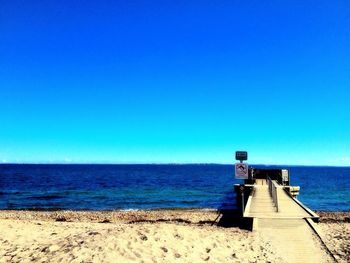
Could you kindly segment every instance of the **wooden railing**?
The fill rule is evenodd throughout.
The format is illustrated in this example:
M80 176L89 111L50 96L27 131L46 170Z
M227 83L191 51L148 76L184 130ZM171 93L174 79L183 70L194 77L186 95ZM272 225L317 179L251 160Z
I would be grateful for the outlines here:
M279 210L278 201L277 191L277 187L275 183L275 182L272 181L270 177L267 177L269 191L274 203L276 208L276 212L280 211Z

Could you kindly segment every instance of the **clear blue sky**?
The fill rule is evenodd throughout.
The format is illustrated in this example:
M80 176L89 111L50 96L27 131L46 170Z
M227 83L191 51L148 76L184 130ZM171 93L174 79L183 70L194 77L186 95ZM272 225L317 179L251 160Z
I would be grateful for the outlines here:
M249 150L251 163L285 164L350 165L350 5L348 1L147 1L58 1L0 0L0 162L21 162L168 163L208 162L232 163L235 149Z

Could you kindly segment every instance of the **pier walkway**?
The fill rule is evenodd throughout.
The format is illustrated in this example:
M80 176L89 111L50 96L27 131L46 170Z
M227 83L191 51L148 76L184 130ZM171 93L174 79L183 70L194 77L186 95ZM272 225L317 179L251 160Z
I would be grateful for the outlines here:
M284 186L280 185L276 181L268 179L257 179L255 184L246 204L244 212L244 217L253 218L253 230L263 237L269 240L270 244L279 250L284 256L284 260L288 262L336 262L319 237L317 227L311 219L319 219L316 214L290 195L284 190Z
M273 194L276 197L271 196L269 188L268 180L262 179L257 179L253 189L252 195L249 197L244 213L244 217L261 218L313 218L317 216L312 211L308 212L306 207L301 204L295 199L288 195L288 193L284 191L283 186L278 185L276 181L272 181Z

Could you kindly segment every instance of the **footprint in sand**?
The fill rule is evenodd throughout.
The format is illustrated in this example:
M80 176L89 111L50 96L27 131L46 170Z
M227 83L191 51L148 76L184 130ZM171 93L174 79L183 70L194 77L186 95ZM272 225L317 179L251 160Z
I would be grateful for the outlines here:
M95 231L91 231L87 234L91 236L98 235L101 233Z
M205 257L207 258L203 258L204 261L208 261L210 258L210 256Z
M184 239L182 236L177 233L175 235L174 233L174 238L182 240Z
M141 234L140 237L141 240L143 241L147 241L148 239L146 235Z

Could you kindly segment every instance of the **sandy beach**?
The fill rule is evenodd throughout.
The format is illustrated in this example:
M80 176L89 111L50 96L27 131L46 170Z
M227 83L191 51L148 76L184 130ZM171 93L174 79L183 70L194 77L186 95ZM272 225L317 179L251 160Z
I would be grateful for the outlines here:
M278 248L286 244L277 244L269 237L253 231L246 230L235 214L226 215L220 214L216 211L204 210L155 210L151 211L120 211L106 212L44 211L0 211L0 262L203 262L289 262L289 257ZM318 227L322 234L322 238L326 245L338 262L350 262L350 213L327 213L319 212L321 219Z

